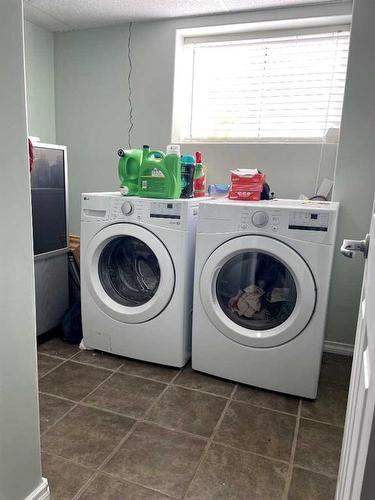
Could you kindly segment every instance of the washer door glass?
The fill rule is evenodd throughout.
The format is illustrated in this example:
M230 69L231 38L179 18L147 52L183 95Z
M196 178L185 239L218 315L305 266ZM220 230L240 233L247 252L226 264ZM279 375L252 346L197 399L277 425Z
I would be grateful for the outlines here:
M98 264L98 269L100 280L105 291L113 300L122 305L130 307L136 307L147 303L154 295L159 287L160 279L160 269L157 258L151 248L142 241L137 238L130 236L120 236L110 241L104 248L100 256Z
M276 258L261 252L251 251L245 251L233 257L224 264L219 273L216 282L216 292L218 301L225 314L234 322L243 327L253 330L268 330L276 327L284 322L293 312L297 299L297 291L294 279L285 265Z
M199 280L200 297L207 316L219 332L235 342L248 346L261 348L274 347L288 342L301 333L309 322L315 309L316 297L315 283L311 271L302 257L293 249L282 242L268 236L254 235L245 235L226 241L214 250L203 265Z
M141 323L151 320L162 312L167 306L172 297L175 286L175 275L173 262L167 249L158 237L146 228L130 223L121 223L107 226L96 233L82 251L82 286L83 296L86 297L86 291L98 307L109 317L124 323Z

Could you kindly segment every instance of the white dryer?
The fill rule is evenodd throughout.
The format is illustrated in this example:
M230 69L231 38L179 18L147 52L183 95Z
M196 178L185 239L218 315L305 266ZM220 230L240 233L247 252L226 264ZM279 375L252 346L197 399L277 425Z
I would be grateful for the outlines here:
M84 193L82 197L81 214L81 277L83 343L86 348L92 348L146 361L181 367L187 362L191 354L191 327L195 237L198 208L198 200L162 200L134 198L125 198L118 193Z
M253 203L226 200L203 201L200 206L196 248L193 327L192 366L197 370L258 387L311 398L316 397L320 368L338 213L338 203L289 200L262 201Z

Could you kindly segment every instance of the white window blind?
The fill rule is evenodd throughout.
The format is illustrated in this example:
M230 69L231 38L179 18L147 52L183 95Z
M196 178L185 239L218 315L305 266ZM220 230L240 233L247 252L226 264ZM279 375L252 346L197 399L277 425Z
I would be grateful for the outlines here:
M203 41L185 39L184 56L187 69L191 68L191 77L185 78L186 108L180 130L182 141L250 141L261 142L296 141L319 142L340 126L349 44L349 30L330 31L320 32L301 32L297 34L270 34L261 38Z

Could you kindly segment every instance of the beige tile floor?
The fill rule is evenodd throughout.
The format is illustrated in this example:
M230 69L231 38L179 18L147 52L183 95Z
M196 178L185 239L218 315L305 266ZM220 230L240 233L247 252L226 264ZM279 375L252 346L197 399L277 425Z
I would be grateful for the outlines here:
M309 401L237 384L193 371L189 366L181 370L141 362L97 352L82 352L56 338L39 345L38 352L43 473L49 480L53 500L116 500L137 499L254 500L329 500L334 498L350 372L350 358L324 354L318 400Z

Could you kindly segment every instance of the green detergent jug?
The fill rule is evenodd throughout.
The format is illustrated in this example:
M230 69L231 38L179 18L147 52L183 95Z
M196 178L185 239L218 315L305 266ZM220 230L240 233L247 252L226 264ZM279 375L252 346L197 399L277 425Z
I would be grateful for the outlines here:
M160 198L175 199L180 197L181 193L181 164L179 155L175 154L165 154L160 151L152 151L148 146L144 146L142 161L140 169L139 184L139 194L141 197L154 198Z
M133 149L129 150L119 149L118 154L120 158L118 166L118 170L121 186L121 193L127 196L138 196L140 167L142 160L143 150L139 149Z

